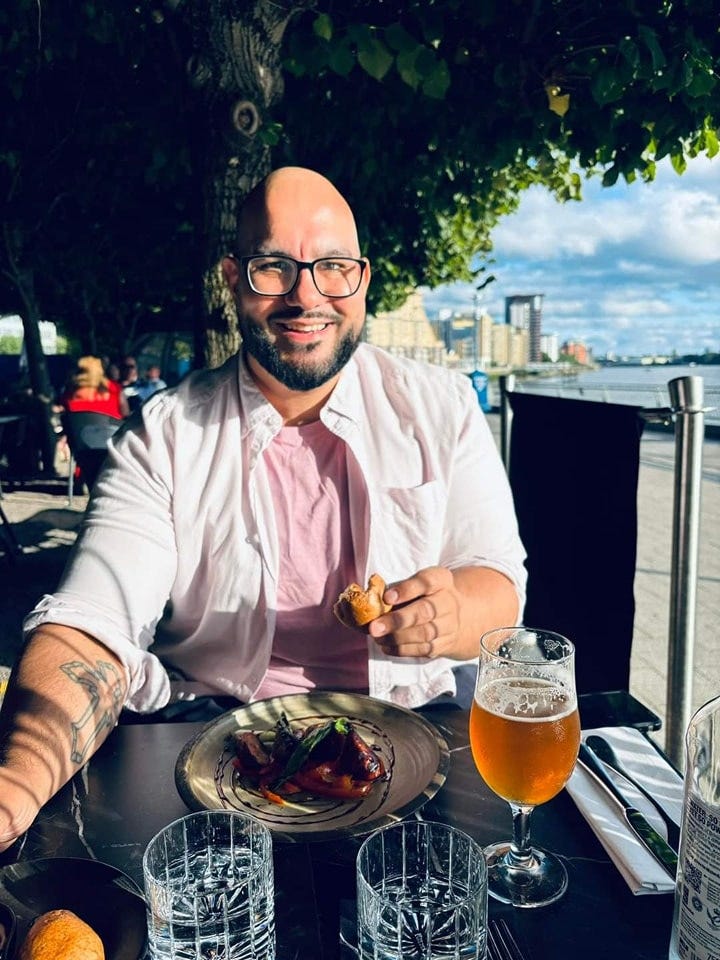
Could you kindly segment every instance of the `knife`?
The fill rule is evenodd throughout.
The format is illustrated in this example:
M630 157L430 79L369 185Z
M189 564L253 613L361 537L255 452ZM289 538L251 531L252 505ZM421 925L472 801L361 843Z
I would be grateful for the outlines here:
M581 764L605 789L621 808L626 822L633 832L672 878L675 879L678 860L676 853L647 820L643 814L629 803L596 756L585 743L581 743L578 759Z
M680 828L650 792L634 777L630 773L620 761L615 752L613 747L605 738L595 735L589 735L586 739L586 744L593 752L597 758L601 760L606 767L610 767L637 790L652 804L665 825L667 833L667 842L677 854L679 848Z

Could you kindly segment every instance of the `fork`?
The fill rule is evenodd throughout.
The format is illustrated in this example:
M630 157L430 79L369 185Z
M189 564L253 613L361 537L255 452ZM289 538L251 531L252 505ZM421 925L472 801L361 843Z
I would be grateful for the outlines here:
M488 960L525 960L524 956L517 943L505 919L490 919L488 923Z

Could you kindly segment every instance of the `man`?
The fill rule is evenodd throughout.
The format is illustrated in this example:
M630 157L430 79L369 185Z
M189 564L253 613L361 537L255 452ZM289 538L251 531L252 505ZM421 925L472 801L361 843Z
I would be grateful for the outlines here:
M137 386L137 391L142 403L158 391L167 387L166 383L161 376L161 367L155 364L148 367L145 377L138 381Z
M254 189L243 207L235 253L222 263L237 305L244 350L217 370L193 373L177 387L151 398L111 443L73 558L54 597L44 597L25 623L29 637L3 706L4 767L0 768L0 848L27 828L42 804L81 766L110 732L123 707L139 712L163 709L170 697L227 696L240 701L313 688L359 690L412 707L456 692L455 666L476 656L480 634L490 627L518 622L524 597L524 553L518 537L508 485L490 432L467 378L435 367L398 360L360 341L371 269L360 251L352 210L328 180L309 170L284 167ZM395 609L371 623L369 635L346 629L333 617L332 604L347 583L378 571L390 585L384 597Z
M137 364L136 360L133 356L127 355L122 358L119 369L120 375L120 385L122 389L124 397L130 411L135 412L140 406L142 402L139 391L140 384Z

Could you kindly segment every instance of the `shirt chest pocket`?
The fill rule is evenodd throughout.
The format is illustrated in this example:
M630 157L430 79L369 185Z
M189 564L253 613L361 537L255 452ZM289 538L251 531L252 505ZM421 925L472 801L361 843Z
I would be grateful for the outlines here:
M372 549L371 554L381 565L386 579L393 580L406 577L420 569L438 562L441 550L445 508L444 487L435 480L410 488L391 487L378 491L374 506L371 530Z

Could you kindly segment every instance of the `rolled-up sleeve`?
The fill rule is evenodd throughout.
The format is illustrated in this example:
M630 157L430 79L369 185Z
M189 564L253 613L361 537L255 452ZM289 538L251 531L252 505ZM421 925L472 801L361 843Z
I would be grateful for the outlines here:
M161 402L143 413L147 420L132 421L110 442L107 465L99 477L76 544L56 593L43 598L23 622L26 633L47 622L58 623L84 630L113 651L126 667L129 685L127 704L136 710L148 711L164 706L169 697L169 681L164 667L155 656L147 652L166 604L177 569L177 552L171 505L172 479L172 443L168 441L169 424Z
M474 565L492 568L507 576L514 585L518 596L518 610L521 615L525 602L527 572L524 563L526 554L520 538L510 485L492 433L469 384L465 401L466 413L460 432L450 475L444 530L445 534L441 563L452 568Z

